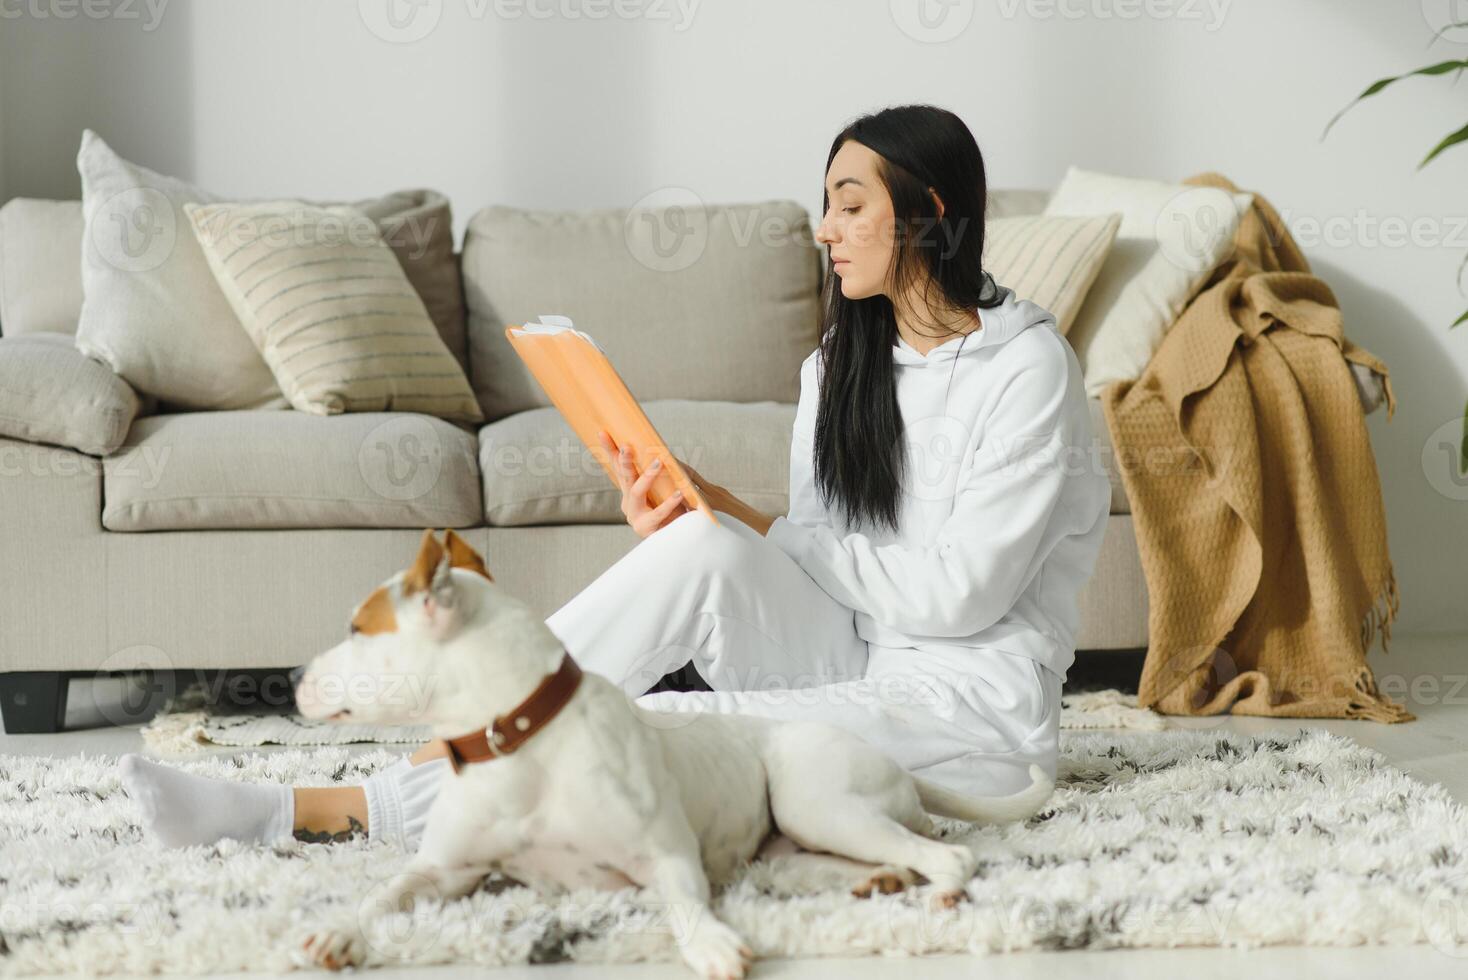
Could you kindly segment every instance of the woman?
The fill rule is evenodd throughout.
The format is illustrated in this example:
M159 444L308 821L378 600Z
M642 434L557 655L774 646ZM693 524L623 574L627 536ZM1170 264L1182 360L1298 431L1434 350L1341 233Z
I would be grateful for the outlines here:
M986 184L980 148L957 115L931 106L902 106L859 118L836 137L827 160L824 213L816 238L829 249L821 346L804 362L791 450L789 515L770 518L688 468L710 505L730 519L714 525L673 498L649 508L646 492L656 469L638 475L619 457L624 515L644 540L545 622L586 669L604 674L647 707L823 720L859 733L914 771L971 794L1004 794L1024 788L1031 762L1056 773L1061 684L1074 655L1078 593L1092 572L1108 513L1109 481L1089 462L1092 432L1078 361L1050 313L999 285L982 269ZM437 741L356 787L299 789L204 780L130 756L123 759L123 778L155 835L174 845L234 838L336 840L363 833L414 847L448 760ZM665 675L691 662L712 691L645 693Z

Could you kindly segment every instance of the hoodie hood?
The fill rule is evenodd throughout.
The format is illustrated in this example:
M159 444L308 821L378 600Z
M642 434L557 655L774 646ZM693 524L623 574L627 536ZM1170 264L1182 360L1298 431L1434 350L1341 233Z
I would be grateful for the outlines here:
M1046 325L1052 329L1056 329L1056 319L1052 313L1029 300L1017 298L1013 290L995 282L1001 297L1000 304L991 309L978 309L982 325L979 330L969 335L952 338L932 350L924 357L900 338L893 345L894 360L897 365L930 366L937 364L947 365L958 357L967 356L986 347L1005 343L1031 327Z

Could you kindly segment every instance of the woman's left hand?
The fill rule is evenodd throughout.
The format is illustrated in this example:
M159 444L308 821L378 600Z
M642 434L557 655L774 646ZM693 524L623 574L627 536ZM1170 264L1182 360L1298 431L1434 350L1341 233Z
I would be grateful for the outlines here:
M703 476L685 461L678 459L677 463L682 468L711 509L729 514L763 535L767 533L773 519L752 507L735 496L723 487L713 483Z

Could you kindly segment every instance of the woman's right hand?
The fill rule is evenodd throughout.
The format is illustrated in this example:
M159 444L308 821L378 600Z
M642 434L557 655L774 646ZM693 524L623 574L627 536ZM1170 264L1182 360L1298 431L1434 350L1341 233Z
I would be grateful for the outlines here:
M621 509L629 524L639 537L646 538L689 510L682 500L681 491L676 491L656 507L649 505L648 492L652 483L662 471L660 460L655 459L641 475L637 474L629 451L624 447L618 447L607 432L601 431L598 436L612 463L612 468L622 492Z

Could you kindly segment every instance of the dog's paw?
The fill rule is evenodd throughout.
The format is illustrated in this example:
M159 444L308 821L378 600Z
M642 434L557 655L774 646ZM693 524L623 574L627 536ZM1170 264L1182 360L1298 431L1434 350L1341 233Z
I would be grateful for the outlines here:
M326 930L311 935L304 942L301 948L302 958L307 965L334 971L356 966L364 962L366 950L364 941L360 935L345 930Z
M739 980L745 976L753 959L753 951L739 933L729 926L708 914L700 919L694 933L682 948L683 958L690 968L707 980Z
M868 878L854 887L851 892L854 897L869 898L877 894L885 895L899 893L916 884L921 877L912 869L891 865L877 867Z
M929 895L928 906L930 912L940 913L955 909L959 904L969 901L966 889L937 888Z

